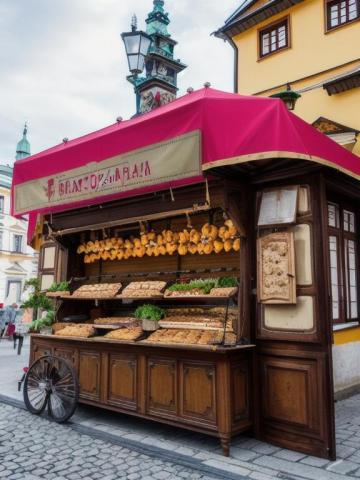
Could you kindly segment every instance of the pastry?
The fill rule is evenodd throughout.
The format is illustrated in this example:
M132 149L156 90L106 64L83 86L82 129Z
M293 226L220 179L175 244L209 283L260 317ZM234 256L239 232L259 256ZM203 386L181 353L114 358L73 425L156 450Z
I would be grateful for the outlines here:
M108 333L103 337L107 339L118 340L124 340L133 341L138 339L143 333L143 331L141 327L135 327L133 328L124 328L116 330L114 330Z

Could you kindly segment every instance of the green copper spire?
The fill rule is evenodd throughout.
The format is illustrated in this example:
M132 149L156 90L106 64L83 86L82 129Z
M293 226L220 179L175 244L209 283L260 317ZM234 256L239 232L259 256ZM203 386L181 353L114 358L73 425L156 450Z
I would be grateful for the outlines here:
M147 26L147 34L152 35L158 33L168 37L169 35L167 28L170 22L168 13L164 12L164 0L154 0L153 2L154 6L152 12L150 12L146 20Z
M28 140L27 139L27 124L25 123L23 132L23 136L22 139L18 142L16 150L16 155L15 159L18 160L25 158L31 155L30 150L30 144Z

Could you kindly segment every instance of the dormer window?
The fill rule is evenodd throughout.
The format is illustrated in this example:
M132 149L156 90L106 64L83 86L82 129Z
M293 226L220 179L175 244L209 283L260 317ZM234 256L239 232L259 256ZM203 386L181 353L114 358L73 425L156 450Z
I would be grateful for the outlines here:
M326 6L327 18L327 30L333 29L356 20L360 18L360 0L331 0L327 2Z
M260 48L259 54L260 58L267 56L283 49L288 48L290 44L289 39L289 31L288 18L286 18L259 31L259 44Z

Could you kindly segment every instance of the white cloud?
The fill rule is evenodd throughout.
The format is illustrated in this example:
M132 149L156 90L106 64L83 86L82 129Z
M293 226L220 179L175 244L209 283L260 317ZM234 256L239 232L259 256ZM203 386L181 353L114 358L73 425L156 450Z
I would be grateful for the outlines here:
M144 21L152 6L152 0L47 0L0 0L0 163L12 163L24 120L29 121L29 136L33 154L61 142L63 137L73 138L103 127L114 122L117 116L130 117L135 111L135 98L131 85L125 80L128 73L127 61L120 34L129 29L131 16L136 11L140 27L144 29ZM171 17L170 33L179 43L175 55L189 66L179 77L180 95L190 86L200 88L205 81L210 81L214 88L233 91L233 54L230 46L210 35L240 3L235 0L196 0L168 0L164 3Z

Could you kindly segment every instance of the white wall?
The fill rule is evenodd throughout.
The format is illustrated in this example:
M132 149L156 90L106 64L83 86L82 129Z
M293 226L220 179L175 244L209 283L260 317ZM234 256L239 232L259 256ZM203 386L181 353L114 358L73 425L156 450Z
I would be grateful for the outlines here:
M352 342L333 346L333 365L334 387L335 392L339 392L343 390L357 386L360 386L360 342Z

